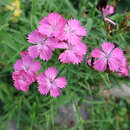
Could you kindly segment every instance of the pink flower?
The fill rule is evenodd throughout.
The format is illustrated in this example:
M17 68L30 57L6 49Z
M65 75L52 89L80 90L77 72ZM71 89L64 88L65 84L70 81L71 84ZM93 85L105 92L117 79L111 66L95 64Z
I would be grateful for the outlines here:
M75 43L80 42L81 38L81 36L86 36L86 28L81 26L80 23L81 22L75 19L72 19L68 20L68 21L65 26L64 31L61 37L62 40L68 40L68 42L72 44L77 44Z
M28 48L29 54L32 58L35 58L39 56L40 54L40 58L43 60L49 60L52 56L52 51L54 51L56 47L58 41L56 40L58 39L52 38L48 38L44 35L43 35L36 30L32 32L31 32L28 37L28 42L33 44L37 44L34 46L32 46Z
M65 25L66 23L65 17L64 19L60 14L56 13L51 13L47 16L49 17L44 17L40 22L40 26L38 28L39 32L44 35L48 35L46 36L51 37L53 36L57 38L59 38L59 37L62 33Z
M125 10L122 12L127 13L127 11Z
M108 5L107 4L105 8L102 8L103 14L105 18L107 16L113 14L115 9L114 6Z
M127 65L127 61L126 57L122 57L121 62L121 63L118 75L120 76L125 75L125 76L129 76L128 71Z
M29 86L30 86L32 82L32 78L31 78L29 74L28 76L28 72L27 74L24 70L20 70L20 71L13 72L12 77L14 81L14 85L17 90L21 90L25 92L27 92L29 88Z
M56 77L58 73L57 69L54 67L49 67L44 73L40 73L38 77L37 76L38 85L39 83L38 91L43 95L49 94L48 93L50 90L50 95L55 98L56 97L60 95L61 93L60 87L61 88L65 88L67 84L67 81L65 77L61 77L57 78Z
M74 45L70 44L71 43L62 42L61 44L60 42L57 48L65 49L65 51L64 52L60 54L59 58L61 62L66 63L71 63L76 64L81 63L82 59L83 61L84 56L86 53L87 48L85 44L80 42Z
M15 65L14 63L14 70L17 72L23 70L29 75L30 75L30 76L32 80L33 83L36 79L36 72L40 70L41 65L39 61L36 61L31 58L26 52L22 52L21 55L22 55L22 59L17 60L16 63Z
M119 71L119 70L121 63L121 59L124 57L123 52L120 48L115 48L114 44L112 43L107 42L103 42L102 47L103 51L100 50L100 48L97 48L92 51L91 54L92 57L96 58L94 62L94 68L99 71L105 71L105 70L107 66L108 63L108 65L110 70L113 71Z
M104 19L114 25L116 25L116 23L111 20L112 19L107 18L107 16L113 14L115 9L114 6L107 5L105 8L102 8Z

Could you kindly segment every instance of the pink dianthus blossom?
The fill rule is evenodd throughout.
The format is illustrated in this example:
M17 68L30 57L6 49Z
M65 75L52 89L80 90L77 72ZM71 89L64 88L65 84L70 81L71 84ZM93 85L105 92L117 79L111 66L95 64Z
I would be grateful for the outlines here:
M12 77L14 81L14 85L17 90L21 90L25 92L27 92L29 88L30 84L31 86L32 80L32 79L30 75L28 75L28 73L23 70L18 71L14 72L13 71Z
M107 16L113 14L115 9L114 6L108 5L107 4L105 8L102 8L104 19L114 25L116 25L115 21L114 23L110 18L107 18Z
M66 19L64 18L59 14L54 12L55 13L50 13L48 16L43 18L40 22L40 27L39 25L38 30L41 34L46 35L49 37L53 37L53 36L57 38L59 38L59 37L62 33L65 25L66 23Z
M31 32L28 37L28 42L33 44L37 44L34 46L32 46L28 48L29 54L32 58L35 58L39 56L40 54L40 58L43 60L49 60L52 56L52 51L54 51L58 42L59 41L55 38L49 38L44 35L43 35L39 32L36 30L32 32Z
M14 64L14 68L15 72L13 72L12 77L14 81L14 85L17 90L21 90L25 92L27 92L29 88L29 87L32 83L33 82L36 80L36 72L40 70L41 65L39 61L34 60L30 57L26 51L22 52L21 53L22 59L18 59L16 62L16 64Z
M103 14L105 18L107 16L113 14L115 9L114 6L108 5L107 4L105 8L102 8Z
M122 58L124 57L122 49L118 48L115 48L115 45L112 43L107 42L103 42L102 45L102 47L103 51L100 50L100 48L96 48L91 52L91 56L95 58L96 58L94 62L94 68L99 71L105 71L105 70L107 66L108 63L108 65L110 70L113 71L117 71L115 72L119 71L119 70L121 63Z
M61 88L65 88L67 84L67 81L65 77L61 77L57 78L56 77L58 73L57 69L54 67L49 67L44 73L40 73L38 77L37 76L38 85L39 83L38 91L43 95L49 94L48 93L50 90L50 95L55 98L56 97L60 95L61 93L60 87Z
M30 74L30 76L32 80L33 83L36 79L36 72L40 70L41 65L39 61L33 60L26 52L22 52L21 55L22 55L22 59L18 59L16 62L16 64L14 64L14 69L16 72L19 71L24 70L29 76Z
M81 42L78 43L73 45L69 43L65 42L61 42L63 43L59 43L57 48L64 49L66 50L60 54L59 59L62 63L71 63L76 64L81 63L82 59L83 61L84 56L86 53L87 48L86 44L85 44Z
M62 40L68 40L68 42L72 44L77 44L75 43L80 42L81 38L81 36L86 36L86 28L82 26L81 27L80 21L79 21L75 19L72 19L68 20L68 21L65 26L64 31L61 37Z
M127 13L127 11L125 10L122 12Z

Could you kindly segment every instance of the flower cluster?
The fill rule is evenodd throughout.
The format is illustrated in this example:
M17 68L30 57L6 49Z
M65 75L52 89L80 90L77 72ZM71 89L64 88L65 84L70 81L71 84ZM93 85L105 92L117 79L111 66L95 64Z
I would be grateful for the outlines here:
M79 21L74 19L67 20L59 14L57 13L50 13L49 15L45 17L41 20L37 30L35 30L28 35L28 42L34 45L28 48L28 52L24 52L21 54L22 58L22 59L16 61L16 65L15 63L14 68L15 71L12 76L14 81L14 85L16 89L21 90L27 92L29 88L30 85L37 80L39 84L38 90L39 90L41 94L45 95L46 94L50 91L51 96L55 97L60 95L61 92L59 88L63 88L67 85L67 81L65 77L56 78L57 72L56 68L52 67L48 68L45 72L46 73L40 73L37 77L36 73L40 70L41 66L39 61L35 61L34 58L40 57L43 61L47 61L52 58L52 53L56 48L63 49L64 49L64 52L60 54L59 59L61 62L66 63L71 63L76 64L80 63L83 59L84 55L86 54L86 50L87 48L85 44L81 42L81 37L86 35L86 30L85 28L81 26Z
M82 62L83 58L86 53L86 50L87 48L85 43L81 42L81 38L82 36L86 36L86 28L82 27L79 21L75 19L71 19L67 21L66 19L57 13L51 13L46 17L44 17L40 22L40 26L39 24L38 29L30 33L28 37L28 42L34 44L36 44L35 45L28 48L29 55L33 58L37 58L39 55L42 60L47 61L52 58L52 53L56 48L63 49L64 51L64 52L60 54L59 59L62 63L70 63L77 64Z
M38 76L38 71L40 70L41 66L40 62L35 60L34 58L40 57L43 61L48 61L52 56L52 52L56 49L62 49L62 51L58 59L63 63L67 63L78 64L82 62L86 53L87 49L87 48L86 44L82 42L82 36L86 36L87 35L86 28L82 26L78 20L74 19L67 20L59 14L57 13L50 13L49 15L45 17L41 20L37 29L32 32L28 35L28 42L34 45L28 48L28 52L25 52L27 51L21 53L22 59L17 60L15 65L14 63L14 69L15 71L12 76L14 81L14 86L15 86L17 90L21 90L25 92L27 92L29 88L30 85L37 80L39 86L38 87L38 91L41 93L39 94L46 95L49 91L51 96L55 98L61 94L61 88L65 88L67 84L67 81L65 77L61 77L57 78L58 70L54 67L50 67L43 72L41 72ZM128 76L128 72L127 61L125 57L121 48L115 47L114 43L107 42L103 42L102 45L102 50L99 49L101 48L97 48L92 51L90 56L87 56L87 60L86 63L90 66L99 71L105 71L107 67L108 66L111 71L119 72L118 73L118 75L124 75ZM103 10L105 19L108 14L112 14L114 12L114 8L108 6L104 9ZM94 61L93 63L91 62Z
M14 86L17 88L15 89L21 90L27 92L29 88L29 86L33 83L31 82L35 82L36 78L36 72L38 72L40 70L41 66L40 62L32 59L28 54L27 52L23 52L21 53L22 59L17 60L16 63L15 65L14 63L14 67L15 73L14 71L12 76L14 81Z
M12 77L14 81L14 85L17 90L21 90L25 92L27 92L29 88L30 85L37 80L39 85L38 90L42 95L46 95L49 90L51 95L53 97L59 96L61 93L61 92L59 88L63 88L67 85L67 81L65 77L61 77L57 78L56 77L58 73L58 71L53 67L48 68L44 73L40 73L37 77L37 75L36 73L40 70L41 66L40 62L32 59L27 52L23 52L21 53L22 59L18 59L14 65L14 68L15 72L13 72Z
M99 71L104 72L106 70L107 66L108 66L110 70L114 72L118 72L119 75L123 75L128 76L128 73L127 60L123 53L122 49L118 47L114 47L116 46L112 43L108 42L103 42L102 45L102 50L99 49L101 48L96 48L91 52L91 56L88 56L86 62L89 66L92 66L93 65L94 69L98 70ZM94 58L94 61L92 65L91 62L91 58Z

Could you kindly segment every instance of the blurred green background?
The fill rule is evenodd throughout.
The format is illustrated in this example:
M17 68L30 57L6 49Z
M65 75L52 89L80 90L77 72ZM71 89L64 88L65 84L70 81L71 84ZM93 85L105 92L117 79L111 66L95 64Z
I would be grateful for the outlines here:
M112 42L123 49L128 61L128 65L130 65L130 11L130 0L56 0L0 0L0 130L6 130L11 127L11 121L13 121L17 130L59 130L63 129L72 130L111 130L109 129L118 130L130 130L130 96L125 95L121 96L115 96L111 95L111 91L116 88L123 92L122 86L126 85L129 89L130 85L130 77L119 77L116 73L100 72L95 71L83 62L80 65L64 64L59 63L58 58L59 52L57 49L53 54L52 59L47 62L44 62L39 59L42 64L42 72L49 66L54 66L58 69L60 73L59 75L63 75L67 77L68 83L67 87L63 91L61 96L54 99L49 96L41 96L37 90L37 82L30 86L30 90L26 93L18 91L14 88L11 76L13 69L13 65L20 56L20 52L27 49L30 45L27 41L27 35L37 28L40 20L51 12L58 12L67 19L72 18L80 20L83 26L87 28L88 35L82 39L88 47L87 56L88 56L94 47L101 47L102 41L107 41ZM110 18L116 22L117 26L113 26L108 23L104 23L102 12L97 7L105 7L106 4L115 5L115 13ZM73 113L75 119L64 120ZM127 14L123 12L127 10ZM61 117L65 114L65 117ZM86 115L85 119L83 115Z

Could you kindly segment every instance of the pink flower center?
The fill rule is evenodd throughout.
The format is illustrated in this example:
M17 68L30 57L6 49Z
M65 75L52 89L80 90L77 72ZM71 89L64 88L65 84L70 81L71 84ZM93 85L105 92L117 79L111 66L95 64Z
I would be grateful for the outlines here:
M110 50L112 51L104 52L102 56L108 60L110 57L111 59L111 54L114 49Z
M21 78L22 81L26 82L26 79L24 75L22 75Z
M51 79L47 79L47 83L50 90L51 89L55 86L55 81Z
M23 67L26 73L27 72L28 72L30 68L30 67L26 65L24 66Z
M44 45L45 47L46 43L46 42L48 38L44 39L46 40L42 40L38 45L37 44L38 50L42 51Z
M69 33L73 35L74 33L74 29L70 27L67 25L65 29L65 32L68 33Z
M40 42L40 45L44 45L48 39L49 38L46 38Z

